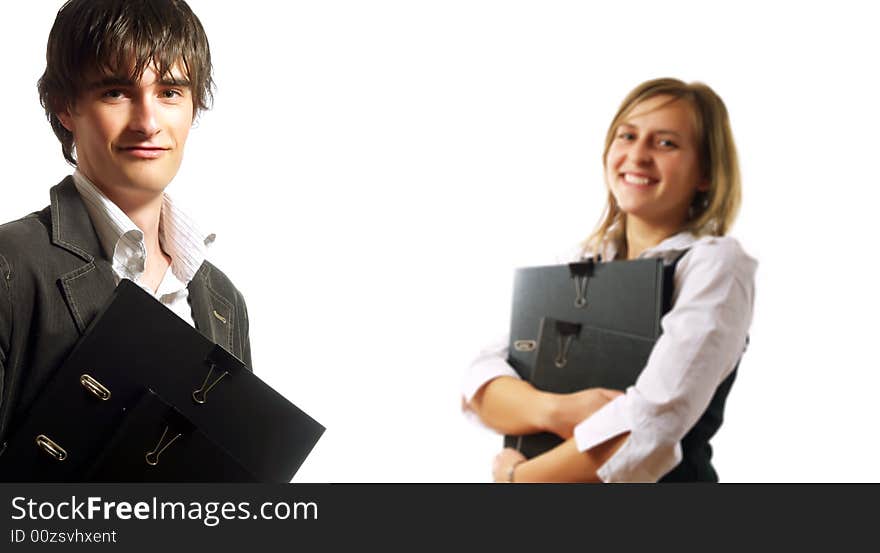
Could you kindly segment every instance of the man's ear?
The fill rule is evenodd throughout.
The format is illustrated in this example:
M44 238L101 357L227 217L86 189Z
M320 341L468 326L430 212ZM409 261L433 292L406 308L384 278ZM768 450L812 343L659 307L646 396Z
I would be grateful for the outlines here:
M69 108L67 108L62 111L59 111L55 113L56 116L64 127L66 129L70 132L74 134L74 127L72 117Z

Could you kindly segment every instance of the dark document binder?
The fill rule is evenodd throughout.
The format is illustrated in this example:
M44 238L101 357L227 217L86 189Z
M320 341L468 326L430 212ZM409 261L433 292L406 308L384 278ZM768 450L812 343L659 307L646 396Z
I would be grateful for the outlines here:
M188 419L150 390L145 390L106 444L103 451L86 475L88 480L109 482L135 480L145 482L185 481L190 482L259 482L258 478L236 461L230 453L211 440Z
M321 436L325 428L254 375L241 361L208 339L129 280L122 280L104 310L98 315L26 415L24 423L11 434L6 451L0 457L0 480L35 481L234 481L289 482ZM148 459L149 452L162 453Z
M566 265L524 268L516 270L508 361L521 377L539 389L557 393L570 393L593 387L623 389L634 383L646 363L655 342L661 332L660 321L664 307L664 292L669 285L661 259L652 259L598 263L591 259ZM547 432L523 436L505 436L505 446L516 448L529 458L544 452L563 442L558 436Z

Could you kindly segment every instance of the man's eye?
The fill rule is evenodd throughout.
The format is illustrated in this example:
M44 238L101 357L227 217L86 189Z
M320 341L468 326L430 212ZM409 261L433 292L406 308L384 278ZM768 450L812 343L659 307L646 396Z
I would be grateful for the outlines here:
M175 89L166 89L161 92L161 96L168 99L175 98L179 98L183 96L182 91Z
M116 89L112 89L104 92L102 96L105 98L114 99L118 99L122 98L125 94L120 90Z

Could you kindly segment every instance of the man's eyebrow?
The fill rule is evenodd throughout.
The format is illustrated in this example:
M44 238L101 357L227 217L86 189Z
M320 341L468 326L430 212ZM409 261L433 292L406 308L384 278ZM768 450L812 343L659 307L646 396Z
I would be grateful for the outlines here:
M159 84L164 86L191 87L191 82L188 78L180 77L165 77L159 80Z
M89 83L87 89L96 89L110 87L130 87L137 84L126 76L105 76ZM158 83L161 86L191 87L191 81L183 77L173 77L165 77L159 80Z
M88 89L95 89L116 86L133 86L134 84L130 78L121 76L105 76L93 81L88 84Z

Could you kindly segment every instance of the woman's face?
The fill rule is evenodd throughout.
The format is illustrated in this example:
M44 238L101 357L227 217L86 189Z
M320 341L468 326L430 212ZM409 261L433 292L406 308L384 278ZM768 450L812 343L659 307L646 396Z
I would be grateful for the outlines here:
M697 190L708 190L708 183L702 179L699 167L697 141L694 130L691 106L686 102L661 94L638 103L617 128L606 158L605 167L606 181L618 204L628 217L635 217L648 225L666 228L678 228L685 222L692 199Z

